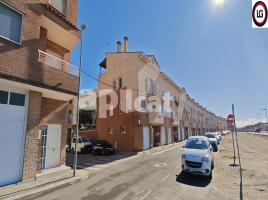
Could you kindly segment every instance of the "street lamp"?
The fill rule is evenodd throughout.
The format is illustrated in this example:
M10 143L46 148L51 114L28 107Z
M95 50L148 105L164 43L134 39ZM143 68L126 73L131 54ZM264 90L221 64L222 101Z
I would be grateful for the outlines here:
M264 109L260 109L265 112L266 116L266 121L268 124L268 117L267 113L268 115L267 111L268 111L265 107Z
M74 157L73 170L73 174L74 178L76 176L77 160L77 145L79 133L79 109L80 91L81 75L82 65L82 61L83 43L83 30L84 32L87 28L87 26L86 24L82 24L80 27L80 46L80 58L79 69L78 84L77 95L78 93L77 100L77 108L76 125L76 131L75 144Z

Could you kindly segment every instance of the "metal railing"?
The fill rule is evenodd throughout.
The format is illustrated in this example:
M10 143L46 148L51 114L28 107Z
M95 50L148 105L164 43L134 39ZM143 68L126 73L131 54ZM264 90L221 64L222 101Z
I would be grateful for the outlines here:
M79 75L79 67L71 64L50 54L47 53L40 50L38 50L39 54L38 61L43 64L57 69L62 71L73 75L78 77Z

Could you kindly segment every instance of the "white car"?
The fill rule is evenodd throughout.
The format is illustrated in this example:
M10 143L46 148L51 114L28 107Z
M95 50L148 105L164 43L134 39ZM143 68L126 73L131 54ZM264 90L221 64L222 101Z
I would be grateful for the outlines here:
M220 142L222 139L222 137L220 132L216 132L214 133L216 137Z
M80 153L88 153L92 151L92 143L87 137L83 137L79 136L78 138L77 145L77 152ZM76 139L74 136L71 144L71 152L74 153L75 149L75 145Z
M216 137L214 133L208 132L204 134L209 140L211 144L214 143L218 145L220 142Z
M212 152L216 151L216 149L214 150L210 143L209 139L207 137L203 136L193 136L188 139L185 146L184 145L184 150L182 156L182 171L195 174L208 176L212 177L212 171L214 167L214 153Z

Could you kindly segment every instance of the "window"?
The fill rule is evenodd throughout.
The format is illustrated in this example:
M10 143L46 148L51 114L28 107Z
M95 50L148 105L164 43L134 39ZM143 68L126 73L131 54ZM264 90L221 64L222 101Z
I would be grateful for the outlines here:
M20 106L24 106L25 104L25 95L16 93L12 93L11 91L10 96L9 104L11 105Z
M146 90L147 94L149 94L153 95L153 79L149 78L147 78L146 81Z
M0 104L7 104L8 102L8 92L4 91L1 91L0 89Z
M119 78L119 88L122 88L122 78Z
M113 81L113 88L115 91L117 87L116 82L117 81Z
M67 0L49 0L49 3L64 15L66 16L67 14Z
M145 100L141 100L140 105L141 110L145 111L146 105L146 104Z
M111 135L113 134L113 129L112 128L108 128L108 134Z
M0 37L2 37L16 43L21 43L21 39L22 23L23 15L6 5L2 3L0 3L0 25L1 23L0 30Z
M126 132L126 128L124 127L120 127L120 133L125 134Z

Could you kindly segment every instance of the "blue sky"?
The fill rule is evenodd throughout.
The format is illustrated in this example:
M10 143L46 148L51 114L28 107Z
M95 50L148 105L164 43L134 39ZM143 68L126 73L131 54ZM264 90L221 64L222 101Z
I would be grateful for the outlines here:
M122 41L126 34L129 38L129 51L143 51L147 54L155 54L162 70L168 74L179 85L186 88L187 92L196 100L217 114L225 117L231 110L231 104L235 102L237 118L240 125L256 120L256 113L261 112L259 108L268 107L268 29L252 29L251 12L251 0L225 0L223 4L217 6L214 0L79 0L79 24L84 23L88 24L88 28L85 34L84 59L83 67L90 73L98 74L99 70L98 64L104 57L106 52L114 51L118 40ZM82 78L81 89L96 88L97 82L84 74ZM72 63L79 64L79 45L72 54Z

